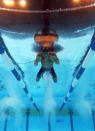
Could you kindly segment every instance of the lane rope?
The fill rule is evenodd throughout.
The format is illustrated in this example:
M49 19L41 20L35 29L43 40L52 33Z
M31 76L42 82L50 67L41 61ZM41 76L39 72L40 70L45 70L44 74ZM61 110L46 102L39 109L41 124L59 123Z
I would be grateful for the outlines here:
M7 61L9 66L12 73L15 77L17 80L18 81L22 84L22 87L25 93L29 98L33 105L37 111L39 113L40 113L39 109L34 101L32 96L31 93L29 93L27 86L23 78L19 73L15 67L15 66L11 59L8 55L4 47L3 46L4 42L2 37L0 35L0 55L5 57L6 61Z
M88 5L76 7L62 9L62 8L57 9L53 9L39 10L28 10L14 9L4 8L2 7L1 6L0 11L7 11L12 12L25 13L34 13L38 14L39 13L53 13L62 12L73 11L87 8L94 7L95 5L95 3L93 3Z
M80 66L77 72L73 78L70 88L66 96L65 97L63 102L59 110L59 112L61 112L63 108L68 101L71 95L77 84L79 80L83 74L86 68L86 67L94 53L95 53L95 30L91 40L91 44L88 52Z

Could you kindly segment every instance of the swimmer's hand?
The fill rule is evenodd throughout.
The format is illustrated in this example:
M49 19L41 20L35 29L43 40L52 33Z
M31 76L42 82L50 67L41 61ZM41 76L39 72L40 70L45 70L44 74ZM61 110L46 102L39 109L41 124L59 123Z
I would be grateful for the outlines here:
M58 64L59 64L59 59L56 59L55 63Z
M34 61L34 65L37 66L38 64L38 62L36 61Z

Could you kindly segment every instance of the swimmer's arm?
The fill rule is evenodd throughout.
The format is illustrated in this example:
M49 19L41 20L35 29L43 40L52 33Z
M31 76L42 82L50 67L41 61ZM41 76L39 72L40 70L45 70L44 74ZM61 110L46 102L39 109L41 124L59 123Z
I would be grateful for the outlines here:
M42 61L41 60L41 55L39 53L36 57L36 59L34 61L34 65L38 65L38 62Z
M56 64L59 64L59 60L57 56L55 56L54 61Z
M59 64L59 60L55 53L51 55L51 58L53 61L54 62L57 64Z

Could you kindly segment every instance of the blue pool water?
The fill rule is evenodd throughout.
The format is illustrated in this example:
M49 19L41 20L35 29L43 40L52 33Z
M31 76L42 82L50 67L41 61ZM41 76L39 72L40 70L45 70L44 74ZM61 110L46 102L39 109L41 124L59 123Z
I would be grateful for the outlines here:
M75 76L72 74L75 72L76 67L80 62L86 51L88 47L91 43L91 40L93 35L93 31L86 35L77 38L67 39L59 37L59 40L57 44L61 45L64 49L57 53L57 55L60 61L60 65L54 64L54 68L56 73L58 77L58 82L56 83L53 82L51 76L47 73L44 74L42 79L38 82L36 82L36 76L41 66L39 62L38 66L34 66L34 61L36 57L37 53L32 50L33 45L34 41L33 37L22 39L13 38L9 37L4 34L1 35L7 48L13 58L17 62L12 65L10 59L6 58L4 54L0 54L0 131L94 131L95 129L95 94L94 96L95 90L95 55L93 50L93 55L89 56L89 61L86 63L85 70L79 79L78 79L76 84L74 82L72 85L72 80L75 80ZM58 112L70 88L74 84L76 85L71 95L68 101L60 112ZM19 82L13 75L12 70L15 68L22 77L22 70L24 74L24 83ZM33 105L34 101L35 102L40 112L40 114ZM27 95L24 86L26 86L29 94ZM32 95L33 101L30 100L29 93ZM20 69L17 68L17 65L19 65Z

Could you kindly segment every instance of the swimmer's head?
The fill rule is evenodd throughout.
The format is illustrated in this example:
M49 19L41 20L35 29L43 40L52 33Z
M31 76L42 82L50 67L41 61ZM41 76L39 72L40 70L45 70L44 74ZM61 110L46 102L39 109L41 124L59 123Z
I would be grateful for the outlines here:
M48 55L48 49L43 49L43 54L44 56Z

